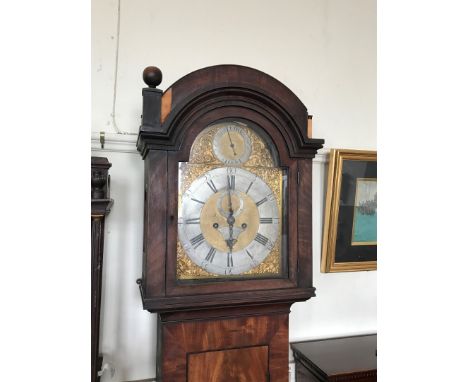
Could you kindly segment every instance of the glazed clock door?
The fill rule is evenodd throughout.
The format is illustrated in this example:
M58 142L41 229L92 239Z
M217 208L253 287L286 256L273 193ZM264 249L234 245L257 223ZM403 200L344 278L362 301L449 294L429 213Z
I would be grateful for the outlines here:
M285 251L281 248L285 189L287 176L284 170L275 166L270 146L247 123L232 120L213 124L204 129L196 138L191 149L189 162L179 162L177 276L179 280L196 280L223 278L254 278L279 277L284 273Z

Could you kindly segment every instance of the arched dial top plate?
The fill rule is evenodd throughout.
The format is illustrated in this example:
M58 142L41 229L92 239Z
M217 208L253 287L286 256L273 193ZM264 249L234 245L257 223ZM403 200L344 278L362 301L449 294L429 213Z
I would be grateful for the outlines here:
M274 167L274 162L269 148L265 141L252 129L245 123L238 121L217 122L204 129L195 139L191 149L189 163L196 164L206 164L251 167Z

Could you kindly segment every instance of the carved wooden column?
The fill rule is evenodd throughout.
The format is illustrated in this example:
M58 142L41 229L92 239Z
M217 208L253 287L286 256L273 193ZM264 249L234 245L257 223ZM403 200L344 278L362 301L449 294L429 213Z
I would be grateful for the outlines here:
M100 379L97 374L101 368L102 358L99 354L100 316L103 256L105 217L110 211L114 201L108 197L110 192L108 170L111 166L107 159L102 157L92 157L91 160L91 283L91 368L91 381L96 382Z

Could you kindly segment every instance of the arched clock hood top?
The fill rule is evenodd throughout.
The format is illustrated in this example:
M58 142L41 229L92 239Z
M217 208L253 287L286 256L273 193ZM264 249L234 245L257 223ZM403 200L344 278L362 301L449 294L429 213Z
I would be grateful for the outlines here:
M298 158L313 158L324 142L322 139L311 139L307 137L307 109L297 96L286 86L268 74L252 68L238 65L217 65L197 70L182 77L163 92L155 88L161 82L162 74L156 67L148 67L143 74L145 82L151 87L143 89L143 112L137 146L143 157L152 149L172 151L180 149L186 130L198 120L202 120L204 114L211 113L215 117L217 111L225 117L237 118L236 108L250 109L261 118L268 121L279 130L291 157Z
M307 137L308 116L306 107L292 91L276 79L255 69L236 65L217 65L192 72L177 81L164 92L157 88L162 81L162 72L156 67L146 67L143 77L148 87L143 89L143 111L137 146L144 160L145 196L143 267L142 277L139 283L144 308L151 312L170 315L189 310L230 308L248 309L250 313L280 305L286 315L292 302L306 300L314 295L315 289L312 284L312 159L325 141ZM183 280L177 278L177 245L179 217L180 165L189 161L191 148L203 130L228 121L236 121L252 128L270 148L277 168L281 168L279 184L286 191L276 200L283 200L285 219L281 235L285 236L280 275L260 277L253 276L234 278ZM213 150L213 143L209 138L201 145L207 150ZM287 351L287 334L283 346ZM198 240L198 234L188 241ZM257 167L262 167L262 160Z

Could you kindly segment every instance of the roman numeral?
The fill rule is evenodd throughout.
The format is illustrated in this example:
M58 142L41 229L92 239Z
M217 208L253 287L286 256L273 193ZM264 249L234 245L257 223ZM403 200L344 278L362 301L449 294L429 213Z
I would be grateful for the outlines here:
M211 264L213 260L216 253L216 249L212 247L211 247L206 257L205 256L205 260L210 262Z
M268 238L259 233L258 232L254 240L263 245L266 246L269 240Z
M260 218L260 224L271 224L273 223L273 219L271 218Z
M185 220L185 224L200 224L200 218L191 218L193 219L189 219Z
M247 250L245 250L245 251L250 258L252 263L254 266L258 266L259 264L259 262L255 259L254 258L252 254Z
M190 242L194 248L195 249L200 245L202 244L205 239L202 233L200 233L200 234L191 239L190 238Z
M214 180L209 180L208 182L207 180L207 185L210 187L213 192L213 193L217 193L218 191L213 181Z
M194 198L191 198L191 200L192 200L199 203L204 205L206 203L204 202Z
M232 253L228 252L227 255L227 266L229 267L233 267L233 262Z
M227 177L228 185L228 189L233 190L235 190L235 175L228 175Z
M252 181L249 185L245 193L248 194L249 191L254 182Z
M257 207L258 207L264 203L268 201L268 200L266 197L260 200L261 201L256 202Z

